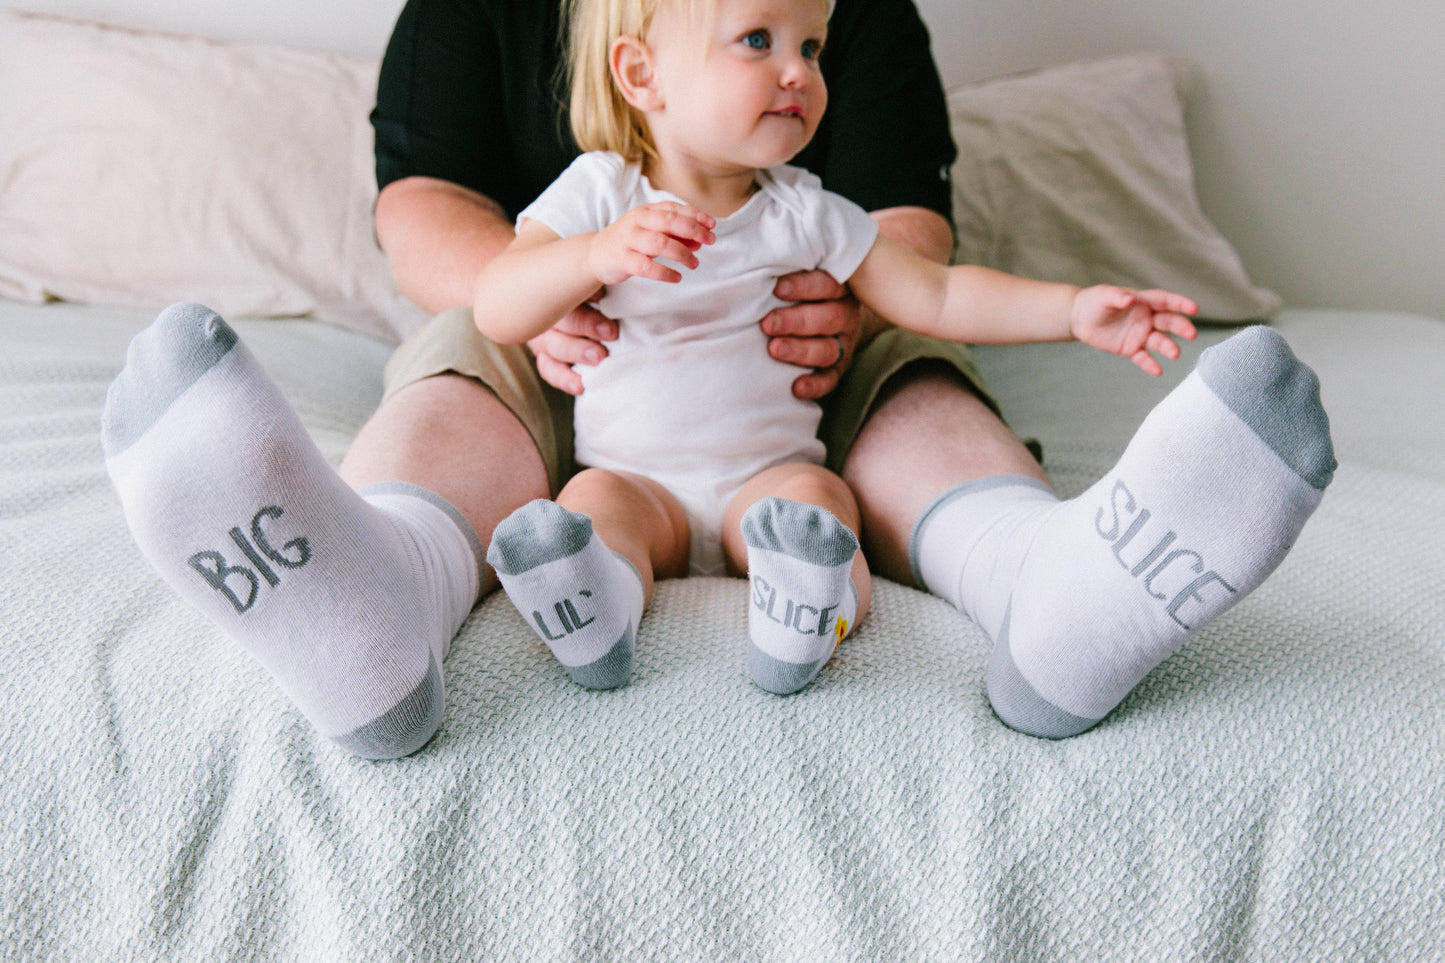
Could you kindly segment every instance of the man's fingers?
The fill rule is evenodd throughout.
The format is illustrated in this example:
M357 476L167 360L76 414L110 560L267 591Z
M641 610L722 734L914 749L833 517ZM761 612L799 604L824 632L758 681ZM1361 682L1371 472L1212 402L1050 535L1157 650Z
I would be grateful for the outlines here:
M545 355L538 355L536 359L538 374L542 379L555 388L571 395L580 395L583 390L581 378L571 367Z
M835 334L842 335L850 342L856 340L860 328L859 308L856 300L849 295L836 300L798 304L777 308L763 319L763 331L770 336L813 337L828 337Z
M848 292L848 288L823 271L815 270L790 274L779 278L775 285L774 292L778 298L788 301L830 301L844 297Z
M811 371L796 378L793 383L793 395L803 400L818 400L835 389L842 375L842 368L833 367L815 371Z
M539 359L547 358L564 365L581 364L595 365L601 362L607 355L606 347L585 336L571 335L556 327L530 340L527 345Z
M550 329L526 343L536 357L539 372L548 383L570 393L580 393L581 385L580 380L569 367L575 364L597 365L608 356L608 350L602 342L617 338L617 323L590 306L583 305L571 312Z
M774 359L804 367L820 369L818 374L825 374L824 369L845 369L860 335L860 311L857 301L841 287L843 296L834 300L793 305L774 310L762 321L763 330L769 337L769 353ZM800 379L795 385L794 393L801 398L816 398L832 390L837 381L837 371L826 377Z
M839 335L806 337L774 337L769 341L768 350L773 359L800 366L822 369L844 366L849 351L848 346Z
M595 341L606 341L615 340L617 333L616 323L591 306L583 305L570 312L542 337L554 332Z

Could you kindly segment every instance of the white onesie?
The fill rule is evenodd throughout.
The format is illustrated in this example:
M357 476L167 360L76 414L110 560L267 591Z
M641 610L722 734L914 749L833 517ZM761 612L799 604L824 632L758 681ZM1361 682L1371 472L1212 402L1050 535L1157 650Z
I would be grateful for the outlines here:
M771 359L759 321L782 302L772 294L776 278L799 270L822 269L842 283L856 270L876 240L877 224L860 206L824 190L818 177L800 168L782 166L758 173L758 190L742 208L715 224L716 243L697 251L699 266L676 285L637 277L608 287L596 305L603 314L618 321L619 337L608 345L609 356L598 366L578 366L585 391L574 402L575 456L580 465L641 473L668 488L686 508L691 528L692 574L723 574L721 527L727 503L746 481L768 466L803 461L822 464L825 451L817 436L820 406L791 395L798 368ZM535 219L562 237L600 230L636 206L681 199L652 187L639 168L612 152L583 153L517 220Z

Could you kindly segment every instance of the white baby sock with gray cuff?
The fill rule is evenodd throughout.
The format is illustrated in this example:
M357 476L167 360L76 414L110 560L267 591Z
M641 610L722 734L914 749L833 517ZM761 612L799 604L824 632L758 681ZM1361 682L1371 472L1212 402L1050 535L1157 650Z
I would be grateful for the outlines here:
M635 635L642 614L645 596L641 576L628 559L611 551L594 532L591 518L540 498L516 510L496 528L487 556L513 605L578 684L590 689L611 689L626 685L634 669Z
M859 544L855 534L831 513L817 506L770 496L751 505L742 518L742 532L747 545L750 586L748 672L758 686L776 694L790 694L807 686L818 674L853 624L859 598L851 580L851 566Z

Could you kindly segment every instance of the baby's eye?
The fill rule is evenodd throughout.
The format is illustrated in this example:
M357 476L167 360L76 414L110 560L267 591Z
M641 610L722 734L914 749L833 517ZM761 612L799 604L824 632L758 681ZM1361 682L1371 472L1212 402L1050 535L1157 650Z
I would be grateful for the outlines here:
M766 50L771 48L771 39L769 31L765 29L758 29L746 34L743 38L743 43L754 50Z
M801 50L802 55L805 59L812 60L816 60L821 53L822 45L819 41L813 40L808 40L803 43Z

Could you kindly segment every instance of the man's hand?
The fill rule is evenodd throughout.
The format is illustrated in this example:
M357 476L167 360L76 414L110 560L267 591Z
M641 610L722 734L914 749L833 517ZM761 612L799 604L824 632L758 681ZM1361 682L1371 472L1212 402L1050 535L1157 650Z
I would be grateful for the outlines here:
M582 379L572 367L577 364L597 365L609 354L603 342L615 340L618 334L617 322L607 318L589 303L576 308L549 330L527 342L536 359L539 374L548 384L571 395L579 395L583 392Z
M608 227L593 235L588 250L588 265L604 286L635 276L673 284L681 280L681 273L657 262L657 258L667 258L687 269L696 268L698 261L694 252L714 242L715 219L695 208L672 201L633 208ZM585 302L548 330L526 342L536 358L539 376L554 387L575 396L583 392L582 379L571 366L578 364L597 365L609 354L603 343L617 338L617 324ZM591 300L599 299L601 287Z
M822 271L808 271L779 278L774 291L782 299L801 302L774 310L761 321L764 332L770 336L769 353L775 359L811 369L797 378L792 386L796 398L817 399L834 390L862 337L862 308L845 287ZM608 319L589 304L583 304L548 331L527 343L537 359L538 374L550 385L574 396L582 393L582 381L572 366L578 364L598 365L608 355L605 342L617 339L617 322Z
M770 339L768 350L774 359L814 370L800 375L793 383L793 394L800 399L815 400L832 391L837 385L862 337L862 308L847 287L822 271L807 271L784 276L777 281L774 292L780 299L797 303L775 309L762 319L761 326Z

